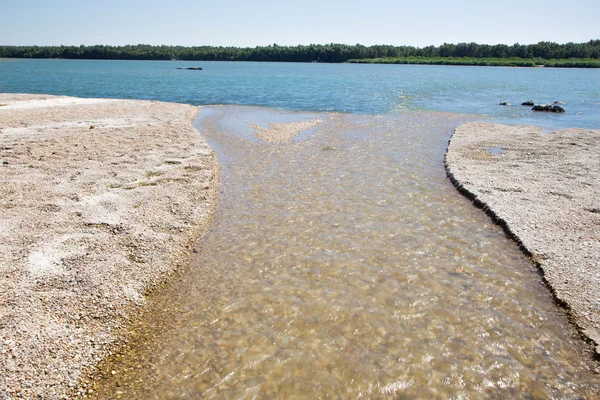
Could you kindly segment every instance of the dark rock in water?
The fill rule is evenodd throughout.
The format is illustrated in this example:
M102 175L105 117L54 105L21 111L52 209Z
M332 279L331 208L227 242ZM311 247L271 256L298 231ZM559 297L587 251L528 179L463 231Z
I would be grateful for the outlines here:
M564 103L559 101L555 101L551 104L560 105L564 104Z
M544 104L541 105L534 105L532 108L533 111L558 112L565 112L564 108L558 105Z
M178 67L176 69L181 70L184 68Z
M524 102L520 105L527 106L534 106L534 104L533 100L528 100Z
M542 104L540 105L534 105L532 108L533 111L552 111L552 105L548 104Z
M499 103L499 105L506 106L508 106L512 105L508 102L504 101L504 102Z
M188 67L190 68L186 68L186 70L203 70L203 68L199 67Z

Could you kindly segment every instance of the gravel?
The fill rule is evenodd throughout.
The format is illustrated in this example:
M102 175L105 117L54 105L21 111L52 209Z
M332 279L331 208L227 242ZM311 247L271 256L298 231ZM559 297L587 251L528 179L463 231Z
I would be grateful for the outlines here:
M191 123L199 111L193 106L146 101L86 99L40 95L0 94L0 271L0 399L33 398L58 399L86 390L78 386L83 375L107 355L112 344L120 339L117 332L145 301L145 294L188 259L191 246L205 231L214 213L219 181L219 167L215 154Z
M545 134L537 127L520 125L514 126L485 123L471 123L458 127L450 140L445 160L447 174L460 191L482 208L507 231L541 269L548 284L558 300L566 307L572 320L584 336L596 343L596 351L600 353L600 130L580 129L567 129Z

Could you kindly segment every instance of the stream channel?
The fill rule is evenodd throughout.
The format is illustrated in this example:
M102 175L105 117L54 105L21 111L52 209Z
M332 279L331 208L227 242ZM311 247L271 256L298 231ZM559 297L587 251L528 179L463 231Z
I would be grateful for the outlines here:
M195 125L216 151L223 170L218 212L207 235L198 244L192 262L169 281L166 288L151 297L142 324L133 326L128 350L111 358L107 377L99 381L95 393L98 398L173 399L216 398L230 399L321 398L588 398L600 392L599 366L562 309L557 306L537 269L487 216L459 194L446 177L442 159L453 129L474 117L450 113L416 112L378 116L339 114L297 113L257 107L220 106L202 107ZM254 137L250 122L267 128L270 122L284 123L317 119L324 121L285 144L266 143Z

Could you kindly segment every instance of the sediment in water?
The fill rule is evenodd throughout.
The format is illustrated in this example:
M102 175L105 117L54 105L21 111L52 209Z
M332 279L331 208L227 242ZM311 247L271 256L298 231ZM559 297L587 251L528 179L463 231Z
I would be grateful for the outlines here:
M540 128L529 126L513 126L485 123L468 123L457 128L450 140L445 158L447 175L461 193L472 200L477 207L481 208L513 238L522 250L539 266L548 285L560 304L564 306L582 334L596 344L596 353L600 352L600 250L600 130L569 129L543 134Z
M117 332L145 301L144 294L187 260L190 247L205 231L214 212L219 178L219 167L214 152L191 124L199 110L191 106L159 102L61 97L41 95L0 94L0 372L0 398L61 398L72 393L84 371L105 357L119 337Z

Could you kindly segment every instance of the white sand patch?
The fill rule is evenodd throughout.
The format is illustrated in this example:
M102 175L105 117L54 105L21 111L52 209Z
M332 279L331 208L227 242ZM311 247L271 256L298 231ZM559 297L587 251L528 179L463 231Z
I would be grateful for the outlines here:
M146 118L107 118L107 119L49 123L41 125L31 125L24 127L7 127L2 129L5 136L13 136L24 137L36 135L42 132L50 133L56 135L56 131L65 131L69 129L78 128L86 130L98 132L104 129L118 129L135 127L144 124L151 126L157 125L153 120Z
M121 222L124 210L129 208L130 201L123 197L115 193L106 192L102 194L85 198L82 201L83 215L88 223L99 224L105 224L114 225Z
M57 107L77 105L87 105L104 103L118 100L108 99L80 98L65 97L60 97L51 99L39 100L13 101L0 107L0 111L20 109L32 109L50 107Z
M52 241L43 244L29 254L28 261L28 270L31 275L35 277L40 277L52 275L60 275L64 273L64 260L68 258L86 254L87 245L82 240L88 235L72 235L70 234L61 236Z
M123 287L123 291L126 297L137 304L143 304L147 301L142 295L143 286L138 283L133 283L133 282Z
M0 237L8 237L10 234L11 229L13 228L13 224L6 220L0 220Z

